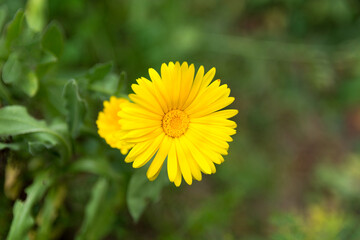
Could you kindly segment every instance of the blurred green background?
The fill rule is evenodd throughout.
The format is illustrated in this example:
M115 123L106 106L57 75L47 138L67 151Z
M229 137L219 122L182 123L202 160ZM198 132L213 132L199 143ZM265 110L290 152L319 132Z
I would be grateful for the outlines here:
M344 239L355 240L360 238L360 2L355 0L200 0L186 1L164 0L103 0L99 1L71 0L1 0L0 22L3 27L0 48L2 76L0 106L23 105L35 119L45 119L49 129L63 133L71 147L70 156L64 157L55 140L33 134L0 134L0 239L173 239L318 240ZM186 61L206 68L217 67L216 77L229 85L236 100L230 107L238 109L239 113L234 119L238 125L237 132L223 164L217 167L217 173L189 186L183 183L180 188L176 188L163 177L153 183L144 180L144 170L132 169L130 164L123 163L123 157L118 150L112 149L97 135L95 121L103 101L114 95L124 95L130 91L130 85L140 76L148 77L147 68L160 69L161 64L170 61ZM19 8L25 11L24 27L4 25L12 20ZM71 122L72 116L86 112L85 117L77 127ZM25 75L15 76L17 64ZM75 110L68 106L73 104L80 107Z

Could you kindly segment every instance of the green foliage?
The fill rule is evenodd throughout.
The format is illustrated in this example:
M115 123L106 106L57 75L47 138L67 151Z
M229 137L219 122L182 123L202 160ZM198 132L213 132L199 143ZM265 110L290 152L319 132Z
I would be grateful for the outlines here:
M95 65L94 67L90 69L86 75L86 76L90 82L98 81L103 79L109 74L113 67L113 63L111 62L108 63L100 64Z
M8 59L4 65L3 68L2 78L5 84L6 83L7 84L16 82L18 80L22 77L22 71L20 62L16 54L11 54Z
M34 223L34 219L32 215L32 208L41 198L51 183L52 180L49 174L43 173L44 174L39 174L32 185L26 189L27 198L26 198L25 202L20 201L22 200L17 200L14 206L13 211L14 218L11 226L9 234L7 238L9 240L13 240L28 239L27 235L29 230Z
M70 132L73 138L77 136L81 126L84 120L86 112L86 104L84 100L80 97L79 93L78 86L75 80L74 81L73 79L68 81L65 86L63 95L65 103L65 106L68 112L67 118Z
M129 211L134 221L138 222L142 214L148 205L149 203L153 203L159 201L161 192L164 186L168 185L168 180L166 175L163 170L160 173L157 180L153 182L149 181L146 176L146 168L141 168L131 177L128 188L127 192L127 196L126 200L128 205Z
M47 51L53 55L54 57L59 58L61 55L63 51L64 45L63 35L61 29L59 25L55 23L53 23L48 26L43 35L41 41L41 45L44 50Z
M36 75L33 71L27 69L26 70L24 65L22 65L20 60L16 52L15 52L10 55L3 68L3 73L2 77L5 84L11 84L18 88L20 88L24 93L30 97L33 97L36 93L38 89L38 79Z
M0 150L7 149L15 150L16 151L20 150L21 145L17 143L11 143L13 144L5 143L0 142Z
M10 51L10 47L13 45L14 41L16 44L17 37L18 39L23 29L24 21L24 14L23 10L18 10L18 11L11 22L7 25L7 29L6 40L6 46Z
M311 206L308 210L306 217L302 216L298 214L285 214L275 217L274 217L273 221L277 229L277 233L272 236L272 239L281 240L289 240L293 239L300 240L325 239L333 240L340 239L341 233L345 228L346 224L341 213L340 213L335 209L325 209L325 207L317 206Z
M356 155L353 155L348 157L345 162L340 165L336 167L330 165L322 164L317 168L316 177L317 177L316 181L318 185L327 189L337 196L341 197L345 200L353 200L357 201L360 197L360 191L358 187L357 187L360 181L360 156Z
M113 63L111 62L107 62L109 63L97 64L88 71L84 77L88 80L90 84L89 89L94 91L100 93L107 95L118 96L121 94L123 94L122 89L125 80L123 75L122 73L119 77L113 74L110 74L113 67Z
M49 141L59 146L63 155L64 159L68 159L71 154L71 147L69 144L68 139L59 132L46 125L44 121L40 121L35 119L29 115L24 107L20 106L8 106L0 109L0 136L14 136L26 134L36 133L40 133L45 134L42 138L43 142ZM31 152L31 146L30 149Z
M21 84L23 84L21 88L22 88L25 93L30 97L34 97L38 90L38 85L39 85L37 76L33 71L29 71L24 77L25 77L26 81Z
M36 6L36 1L29 1L26 10L26 18L23 11L18 11L4 33L8 51L3 53L2 77L0 96L5 105L12 104L0 108L0 151L11 150L13 155L6 155L8 161L21 166L27 165L27 168L20 168L16 172L30 170L30 178L35 175L35 182L26 191L25 202L17 200L14 206L14 215L7 239L29 239L31 234L37 239L52 239L58 237L63 228L57 226L58 219L66 220L64 201L74 193L67 194L69 187L66 181L62 184L60 179L74 178L85 173L90 180L92 175L102 176L94 185L89 200L85 199L84 216L75 223L78 229L75 239L100 239L110 233L117 218L113 210L124 211L124 185L129 177L122 176L108 159L108 155L97 136L95 143L92 139L94 135L93 124L98 110L88 109L88 104L100 105L99 98L122 94L124 90L125 72L119 76L113 72L113 62L97 64L88 71L65 78L57 72L64 47L64 37L60 26L56 22L44 27L41 19L43 15L37 19L36 13L44 6ZM159 181L149 184L145 174L133 176L128 188L129 194L128 203L130 212L137 221L148 203L159 199L160 192L168 181L163 175ZM11 189L12 184L17 184L25 177L9 172L6 176L7 188ZM44 168L52 173L50 185L50 175L42 173ZM89 139L79 144L78 138ZM140 187L147 187L148 192L142 192ZM1 12L6 17L6 9ZM21 158L28 159L23 164ZM37 224L36 231L31 230ZM59 158L63 161L53 161ZM120 156L118 151L115 156Z
M45 14L46 0L30 0L27 2L26 11L26 18L30 28L37 32L38 32L42 30L46 23Z
M100 158L82 158L84 159L79 159L71 165L69 171L75 172L86 172L105 177L119 180L121 177L112 167L106 159Z
M53 172L51 181L58 182L58 177L75 176L80 172L84 172L107 176L112 180L118 182L120 177L100 151L96 160L80 159L73 164L69 165L69 160L75 157L72 146L78 137L83 134L82 129L88 129L86 109L86 100L80 96L80 90L76 78L82 81L82 87L88 85L83 81L108 83L115 81L115 88L110 84L112 90L116 91L120 78L113 73L108 77L112 68L112 64L102 64L91 69L82 77L75 76L69 80L63 80L56 76L55 68L62 54L64 46L64 40L61 28L58 24L52 23L42 32L42 26L41 19L36 19L34 12L39 11L34 1L28 3L26 22L23 11L18 11L4 33L8 52L3 53L4 63L2 67L1 97L5 104L16 101L19 105L11 105L0 108L0 151L11 150L17 154L15 159L7 160L19 164L18 158L28 158L29 168L36 177L34 182L26 191L26 198L24 202L17 200L14 206L14 215L7 239L29 239L30 229L37 223L39 227L35 234L36 239L46 239L57 238L56 227L57 218L62 217L67 189L66 184L51 186L49 174L45 176L40 169L51 167ZM98 239L106 234L111 230L110 225L116 218L112 214L114 207L118 205L122 195L120 189L108 180L101 179L105 181L94 186L93 196L90 200L78 235L78 239ZM9 173L6 180L10 185L14 181L21 181L20 175L13 175ZM47 117L49 122L36 119L28 113L28 108L39 118ZM50 117L49 112L52 103L59 110ZM1 19L6 17L6 8L0 8ZM84 88L83 93L92 101L90 94ZM82 146L77 145L74 149L83 151ZM2 139L9 139L10 142L2 142ZM59 158L62 162L52 161ZM94 120L90 120L90 126L92 126ZM87 151L92 151L93 147L89 147ZM44 198L43 205L39 202ZM44 102L38 100L46 98Z
M75 239L81 240L82 239L101 239L112 230L112 227L115 221L116 217L113 213L113 211L118 209L121 207L122 201L123 196L121 192L121 187L118 182L111 183L106 178L100 178L93 187L90 199L86 207L85 212L84 221Z
M60 185L60 186L52 188L47 195L42 209L39 213L38 218L35 220L38 222L39 226L36 237L37 240L43 240L50 239L54 237L54 235L52 232L53 223L55 222L57 217L58 217L58 213L59 209L62 205L66 196L66 189L65 187Z
M2 5L1 7L0 5L0 31L2 31L2 29L6 20L7 14L7 10L6 6Z
M91 198L86 207L85 212L85 219L83 223L79 233L77 236L77 240L86 239L100 239L103 235L102 231L99 231L97 226L99 226L98 221L100 217L101 220L101 215L103 215L103 205L109 186L109 184L106 179L99 179L93 188ZM101 226L107 225L108 222L103 223Z

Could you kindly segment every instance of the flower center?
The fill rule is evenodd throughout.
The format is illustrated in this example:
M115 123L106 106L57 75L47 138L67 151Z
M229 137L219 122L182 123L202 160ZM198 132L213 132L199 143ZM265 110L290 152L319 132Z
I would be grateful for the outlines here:
M179 137L183 135L186 131L188 127L189 123L189 118L186 113L180 110L173 110L167 113L166 113L162 120L162 126L164 131L168 136L173 137Z

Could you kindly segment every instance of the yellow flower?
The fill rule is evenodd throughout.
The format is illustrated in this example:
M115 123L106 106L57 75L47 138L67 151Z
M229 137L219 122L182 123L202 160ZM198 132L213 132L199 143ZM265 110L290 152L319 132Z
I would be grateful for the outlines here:
M123 104L130 102L126 99L122 98L111 97L109 101L104 101L104 111L99 113L98 118L96 122L98 128L98 132L100 136L106 140L106 141L111 147L120 149L122 154L127 154L128 150L134 146L134 144L130 144L125 142L125 141L120 139L119 134L121 134L121 126L119 123L120 118L117 113L120 111Z
M169 180L179 186L183 178L191 186L193 178L200 181L203 173L210 174L217 172L214 163L221 164L224 160L222 155L227 155L228 143L232 141L231 135L235 134L236 123L228 119L239 113L235 109L220 110L233 102L235 98L229 97L230 91L226 84L220 86L220 80L212 81L215 74L215 68L213 68L204 75L204 69L201 65L195 77L195 69L193 63L189 66L185 61L182 65L172 62L161 65L161 76L153 69L149 69L150 80L142 77L137 80L137 84L133 84L132 88L135 94L129 94L129 98L134 102L128 102L123 104L119 113L122 134L121 139L129 143L133 142L134 146L125 159L126 162L133 162L133 167L138 168L145 165L151 158L152 160L147 172L147 176L151 181L156 179L167 157L167 168Z

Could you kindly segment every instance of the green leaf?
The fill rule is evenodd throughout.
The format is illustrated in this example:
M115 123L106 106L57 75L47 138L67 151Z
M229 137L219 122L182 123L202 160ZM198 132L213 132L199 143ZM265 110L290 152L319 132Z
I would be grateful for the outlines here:
M4 82L8 84L18 82L22 75L22 67L20 62L16 53L12 53L4 65L2 73L2 78Z
M25 94L26 94L30 97L34 97L38 90L39 81L35 73L33 71L29 71L24 78L23 81L20 82L19 86Z
M63 91L65 83L61 82L61 84L59 81L59 85L49 83L46 88L42 88L40 92L39 96L44 104L45 108L46 106L48 116L60 116L58 115L66 116L67 112L66 108L65 107L65 103L63 97ZM66 125L66 129L68 129L67 123Z
M60 57L63 51L64 45L64 39L61 28L57 23L51 23L46 29L41 41L41 45L44 50L49 52L51 53L58 58Z
M111 71L113 66L113 63L111 62L107 62L109 63L105 63L97 64L89 70L87 74L86 73L86 78L90 79L89 80L89 82L92 82L100 80L100 81L104 79Z
M27 1L26 11L26 16L27 22L30 28L37 32L40 32L43 28L45 24L45 14L46 0L31 0Z
M0 150L6 149L10 149L14 151L17 151L21 149L22 145L21 143L4 143L0 142Z
M40 61L37 65L36 68L36 75L40 77L39 78L43 77L51 68L58 60L53 54L45 51L44 54L44 55Z
M77 82L73 79L72 79L68 81L68 82L65 86L63 95L65 102L65 106L68 112L67 118L70 131L71 134L73 138L77 136L80 128L84 120L86 111L86 102L80 97Z
M56 219L57 217L58 211L66 196L66 188L62 186L60 186L50 190L48 195L46 197L43 207L40 212L38 219L37 217L39 227L36 236L36 240L44 240L53 239L52 234L52 228L51 228L53 223Z
M0 33L2 32L3 26L5 22L7 14L7 10L8 10L6 6L7 5L3 5L1 6L0 7Z
M165 171L161 171L158 177L155 181L149 181L146 176L147 169L144 166L135 172L131 178L129 184L127 192L127 205L130 213L134 221L137 222L145 209L150 202L155 202L159 200L161 192L164 186L168 185L169 182L166 175Z
M68 150L70 151L69 154L71 154L72 149L70 144L71 142L67 125L65 121L57 118L53 120L49 126L50 130L56 133L66 141L67 146L65 146L60 142L59 144L59 139L50 134L45 134L41 136L42 137L37 139L40 141L42 141L48 144L56 145L59 152L63 157L63 159L68 159ZM66 148L69 147L69 149Z
M123 190L123 186L118 182L109 181L104 178L99 178L99 179L92 189L92 193L89 201L86 207L85 212L84 220L80 230L77 234L75 238L77 240L91 240L104 239L107 233L115 227L114 223L117 217L117 212L123 205L124 194Z
M4 84L3 84L1 80L0 81L0 99L7 101L8 103L12 103L12 102L9 91L8 90ZM1 100L0 102L1 104Z
M29 142L28 143L29 153L35 156L41 153L43 153L44 150L49 149L55 145L48 142L38 141L31 141Z
M118 182L110 182L104 178L100 178L97 183L93 186L91 197L86 207L84 219L83 223L80 230L74 239L79 240L91 240L104 239L107 233L115 227L114 223L117 218L117 212L123 205L124 194L123 191L123 186Z
M83 158L85 159L80 159L75 162L71 165L70 170L72 172L86 172L98 175L103 176L109 177L114 179L118 179L122 176L115 171L113 169L106 159L102 158L93 158L95 159L87 158Z
M29 115L24 107L20 106L8 106L0 109L0 136L13 136L25 134L36 133L42 133L46 134L55 139L58 144L62 147L65 160L70 157L71 152L71 148L66 138L61 134L57 131L55 131L48 127L44 121L40 121L35 119Z
M0 136L14 136L24 134L40 132L46 132L47 129L44 121L40 121L33 118L29 115L24 107L20 106L8 106L0 109Z
M114 95L116 96L120 96L126 92L127 84L127 75L125 71L123 71L122 73L121 71L119 82L116 90Z
M88 234L92 232L92 228L99 224L104 224L98 221L98 216L101 212L104 206L106 206L102 203L106 200L106 196L109 188L109 182L104 178L100 178L93 188L91 197L89 202L86 207L84 221L78 234L75 240L86 240L99 239L100 236L97 236L93 234Z
M90 85L90 89L96 92L97 92L108 95L109 96L115 95L117 89L119 84L119 77L115 74L109 74L108 76L103 79L94 82Z
M16 52L10 54L8 59L4 65L2 75L3 81L8 84L12 84L23 91L27 96L32 97L37 93L38 87L38 78L34 72L25 68L20 61Z
M27 239L27 235L29 230L34 223L34 219L32 215L32 209L36 203L40 200L51 183L52 180L48 174L42 174L37 177L32 185L26 189L27 196L25 201L17 200L15 203L13 210L13 215L14 215L7 240L18 240Z
M22 9L18 10L13 19L8 25L7 27L6 42L6 47L9 49L11 46L14 40L16 40L20 35L22 31L24 22L24 13Z

